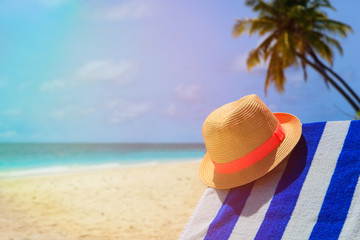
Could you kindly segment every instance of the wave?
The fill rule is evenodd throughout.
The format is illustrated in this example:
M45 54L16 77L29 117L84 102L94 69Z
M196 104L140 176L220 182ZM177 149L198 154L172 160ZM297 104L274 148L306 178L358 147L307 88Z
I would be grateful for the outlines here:
M0 179L11 178L18 178L35 177L40 176L62 174L80 172L92 171L109 169L114 168L122 168L139 167L152 166L167 163L181 162L188 161L186 162L200 161L200 158L183 158L179 159L173 159L166 161L161 160L157 161L156 160L152 161L132 163L108 163L92 165L63 166L56 166L27 169L6 170L0 171Z

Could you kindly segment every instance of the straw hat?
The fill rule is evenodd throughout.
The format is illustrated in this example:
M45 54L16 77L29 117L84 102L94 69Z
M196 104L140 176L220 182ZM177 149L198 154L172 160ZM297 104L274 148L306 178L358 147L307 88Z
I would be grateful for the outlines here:
M299 140L302 132L302 127L298 118L293 115L286 113L272 113L269 108L265 105L257 95L250 95L242 98L237 101L229 103L213 111L206 119L203 125L203 136L207 150L200 167L200 178L207 186L220 189L224 189L236 187L254 181L267 173L273 169L288 156Z

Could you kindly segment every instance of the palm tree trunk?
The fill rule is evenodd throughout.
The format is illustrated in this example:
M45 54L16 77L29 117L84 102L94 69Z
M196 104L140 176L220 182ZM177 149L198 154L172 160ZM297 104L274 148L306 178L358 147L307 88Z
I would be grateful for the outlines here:
M323 67L316 64L307 59L305 56L297 52L297 56L304 60L305 62L315 69L318 73L322 75L325 80L329 81L330 84L335 87L335 89L339 91L343 96L350 104L356 112L357 113L359 113L360 111L360 106L354 102L352 98L350 98L348 94L331 78L330 78L326 72L325 72Z
M329 67L322 63L311 48L309 48L309 51L315 62L321 66L321 67L326 69L328 71L339 80L340 83L344 85L344 86L356 100L360 105L360 98L346 82L335 72Z

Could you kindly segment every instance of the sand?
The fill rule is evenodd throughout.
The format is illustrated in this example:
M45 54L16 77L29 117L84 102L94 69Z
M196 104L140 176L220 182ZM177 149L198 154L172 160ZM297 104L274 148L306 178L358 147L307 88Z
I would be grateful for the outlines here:
M65 173L53 175L0 180L0 240L60 240L87 239L92 240L135 239L177 239L189 218L206 187L200 181L198 175L199 161L169 163L151 166L141 166L72 173Z

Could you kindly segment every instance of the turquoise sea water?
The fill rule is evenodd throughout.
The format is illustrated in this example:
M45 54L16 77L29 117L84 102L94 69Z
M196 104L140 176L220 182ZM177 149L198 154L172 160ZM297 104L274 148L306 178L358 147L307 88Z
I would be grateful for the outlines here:
M37 143L2 143L0 146L0 176L6 175L10 172L14 175L25 175L29 173L52 171L59 171L78 168L96 168L116 166L136 164L142 164L169 161L180 161L204 157L205 147L203 144L83 144L77 143L73 144Z

